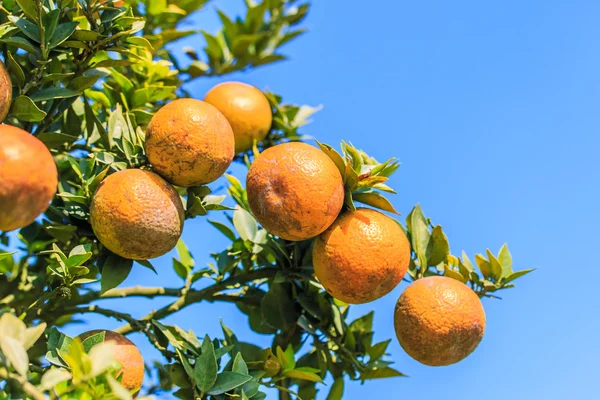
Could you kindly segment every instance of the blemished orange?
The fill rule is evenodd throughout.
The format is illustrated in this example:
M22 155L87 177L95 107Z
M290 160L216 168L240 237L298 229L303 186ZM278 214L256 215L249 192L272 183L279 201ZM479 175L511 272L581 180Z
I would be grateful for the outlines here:
M97 238L107 249L120 256L128 259L143 260L154 258L162 255L174 248L182 232L184 221L184 211L180 196L170 184L153 172L136 169L131 169L114 173L103 180L93 196L90 211L90 222Z
M252 164L247 175L247 188L248 200L251 210L258 221L267 231L286 240L295 241L305 240L320 234L332 224L341 210L344 200L344 187L341 175L337 167L329 157L319 149L304 143L295 142L281 144L270 148L261 153Z
M268 100L262 92L253 86L239 82L224 82L213 87L206 95L204 101L213 105L223 113L232 127L235 138L235 150L236 154L248 151L252 148L254 141L260 142L267 136L272 124L272 109Z
M408 286L398 300L395 310L395 329L401 347L414 359L428 366L446 366L459 362L473 352L483 338L486 322L484 309L478 296L473 290L460 281L445 276L432 276L417 280Z
M389 293L398 285L406 273L410 260L410 245L404 233L396 221L380 212L366 208L359 208L354 211L346 211L325 232L315 239L313 250L313 263L315 274L327 292L336 298L350 304L360 304L373 301Z
M203 185L214 181L224 174L234 158L234 137L230 124L222 113L213 106L203 101L192 99L177 99L163 107L153 116L147 128L145 149L147 156L155 171L172 184L185 187Z
M41 214L46 211L57 189L58 181L58 175L56 165L50 152L42 142L22 129L2 123L0 127L0 230L9 231L21 228L30 224Z
M121 381L122 386L137 395L142 386L145 370L143 357L136 345L124 336L115 332L107 330L91 330L76 337L82 342L86 339L97 334L105 332L104 342L115 344L114 359L123 367L119 374L122 376Z
M11 107L12 99L12 82L9 74L5 66L1 60L0 62L0 122L2 122L7 116Z

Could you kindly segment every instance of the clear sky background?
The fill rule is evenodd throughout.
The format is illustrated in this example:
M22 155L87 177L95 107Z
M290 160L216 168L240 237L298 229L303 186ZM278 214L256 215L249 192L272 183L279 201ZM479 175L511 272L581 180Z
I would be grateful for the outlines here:
M396 156L403 164L391 183L399 192L392 202L404 216L419 202L428 216L447 231L454 254L464 249L471 256L488 248L496 252L507 241L517 269L538 268L535 272L516 282L518 288L502 292L503 300L484 299L488 327L482 343L470 357L454 366L439 368L424 367L407 356L394 339L390 348L395 367L411 377L347 384L344 399L418 398L423 399L588 399L594 397L600 353L597 340L600 323L596 280L592 270L600 243L598 203L600 176L597 159L600 142L600 3L596 1L458 1L315 2L306 24L311 31L285 48L290 61L229 77L280 93L289 102L324 106L304 132L336 146L344 138L381 160ZM165 321L198 333L220 336L219 317L246 340L268 346L270 337L251 333L245 319L233 305L198 304ZM184 237L199 264L207 263L209 253L222 250L227 241L200 218L186 223ZM371 304L351 308L354 318L375 309L375 341L393 338L393 307L405 283L387 296ZM176 287L180 282L171 269L170 255L155 261L159 277L136 265L124 286L139 284ZM241 1L215 1L193 19L197 26L213 32L218 28L214 4L234 15L243 9ZM108 302L140 317L165 302L134 299ZM120 323L94 316L89 327L73 326L67 332L77 334L89 328L116 328ZM188 87L198 99L218 80L200 80ZM131 336L149 359L158 356L142 335ZM199 48L204 44L199 36L184 43Z

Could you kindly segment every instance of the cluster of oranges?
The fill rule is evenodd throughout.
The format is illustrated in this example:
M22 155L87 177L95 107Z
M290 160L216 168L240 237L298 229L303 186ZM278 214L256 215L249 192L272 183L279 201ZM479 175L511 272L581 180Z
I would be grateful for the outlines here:
M161 108L150 121L146 133L145 151L153 170L129 169L112 174L103 180L94 194L90 205L90 223L97 238L107 249L125 258L142 260L158 257L174 248L182 232L185 214L181 198L173 186L188 187L208 184L223 175L236 154L248 151L268 135L272 122L272 109L264 94L252 86L236 82L218 84L208 92L204 100L178 99ZM344 180L337 166L326 154L314 147L303 143L284 143L267 149L256 157L247 174L248 203L257 221L272 234L290 241L314 239L313 254L314 272L326 291L339 300L354 304L371 302L389 293L401 282L411 261L411 246L404 232L395 220L375 210L364 208L343 211L345 196ZM398 300L395 315L395 327L401 346L414 358L427 365L447 365L459 361L473 351L483 336L485 316L479 297L464 284L449 278L436 276L420 279L409 286ZM46 209L57 188L57 170L51 155L39 140L19 128L0 125L0 230L10 231L27 225ZM0 96L0 111L7 110L6 100ZM0 71L0 80L7 74L3 67Z

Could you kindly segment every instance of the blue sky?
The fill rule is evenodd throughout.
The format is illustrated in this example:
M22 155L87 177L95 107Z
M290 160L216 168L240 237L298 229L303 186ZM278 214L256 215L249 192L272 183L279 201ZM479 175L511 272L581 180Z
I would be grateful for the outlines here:
M392 1L342 6L317 0L306 23L311 32L286 47L290 61L231 77L283 95L288 102L325 106L305 132L331 145L346 139L381 160L395 155L403 163L391 184L399 190L392 203L405 215L419 202L428 217L445 228L454 254L464 249L470 256L509 243L516 269L539 268L534 273L517 282L517 288L503 293L503 300L484 300L488 326L481 345L469 358L453 366L438 369L420 365L405 354L394 339L390 349L396 367L411 377L347 385L344 399L401 398L442 399L549 399L590 398L598 359L597 332L600 327L595 280L592 275L593 255L600 246L598 206L600 174L596 159L600 140L600 26L598 22L600 3L593 1L485 1L421 2ZM201 304L165 320L202 334L219 335L219 317L241 336L267 346L270 338L251 333L245 320L232 305ZM186 223L184 237L200 265L208 261L208 253L222 250L227 242L200 218ZM393 307L404 285L374 303L352 308L354 318L375 308L376 341L393 338ZM147 269L136 267L124 285L179 285L170 265L170 255L155 261L160 276L152 276ZM141 316L165 301L132 300L106 302ZM195 17L198 26L212 32L218 27L213 4ZM188 87L198 99L219 79L200 80ZM115 328L121 324L99 317L90 318L92 328ZM142 336L131 336L149 359L156 355ZM242 0L214 3L234 14L242 9ZM196 37L185 44L201 47L201 39ZM67 331L76 334L88 328L73 326Z

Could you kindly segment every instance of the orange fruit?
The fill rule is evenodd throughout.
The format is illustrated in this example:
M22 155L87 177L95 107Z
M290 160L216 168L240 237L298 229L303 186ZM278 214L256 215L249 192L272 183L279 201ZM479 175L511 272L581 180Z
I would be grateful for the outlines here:
M313 263L315 274L327 292L334 297L347 303L360 304L373 301L387 294L399 284L406 272L410 261L410 245L404 233L396 221L377 211L365 208L359 208L354 211L345 212L322 234L316 238L313 248Z
M10 125L0 124L0 230L7 231L21 228L30 224L42 213L46 211L53 196L57 189L58 181L57 169L51 154L45 145L39 140L22 129Z
M259 223L269 232L284 239L295 241L308 239L320 234L331 225L341 210L344 200L344 187L341 175L337 167L327 155L318 149L307 144L295 142L281 144L267 149L256 158L249 170L247 177L247 191L250 208Z
M208 92L204 100L219 109L227 119L232 127L235 138L235 150L236 154L251 150L254 141L260 142L267 136L272 124L272 109L268 100L262 92L253 86L239 82L226 82L217 85Z
M173 184L185 187L203 185L214 181L222 176L233 160L234 154L234 138L232 130L226 118L213 106L203 101L192 99L178 99L161 108L152 118L147 128L145 145L147 156L155 171Z
M158 175L149 171L134 169L114 173L102 181L93 196L90 211L90 222L97 239L108 249L119 256L129 259L143 260L158 257L174 248L182 232L184 221L184 209L179 195L175 189Z
M400 345L414 359L426 365L433 366L445 366L459 362L473 352L483 338L486 322L485 313L479 297L473 290L460 281L445 276L433 276L420 279L412 283L402 294L397 303L395 311L395 329Z
M97 334L104 332L105 334L104 342L115 344L114 359L123 367L119 375L122 376L121 382L122 386L136 394L141 390L144 374L144 360L138 348L131 341L121 334L107 330L91 330L76 337L82 342L86 339Z
M4 64L0 60L0 122L4 120L8 114L11 106L12 100L12 82L9 74Z

